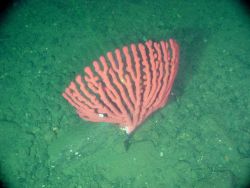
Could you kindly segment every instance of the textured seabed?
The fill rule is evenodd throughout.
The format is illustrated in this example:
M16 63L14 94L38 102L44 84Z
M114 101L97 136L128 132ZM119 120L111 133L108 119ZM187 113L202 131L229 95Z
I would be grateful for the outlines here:
M231 0L171 1L91 1L22 0L12 3L1 16L0 23L0 178L2 186L13 188L19 187L74 188L154 188L171 187L224 188L246 187L249 182L250 168L250 89L250 57L249 53L250 35L249 13L244 5ZM180 44L180 68L168 104L148 118L129 141L128 151L123 145L127 135L116 127L105 123L93 123L84 121L77 116L74 110L61 95L71 80L95 59L106 52L122 46L152 39L157 41L173 38Z

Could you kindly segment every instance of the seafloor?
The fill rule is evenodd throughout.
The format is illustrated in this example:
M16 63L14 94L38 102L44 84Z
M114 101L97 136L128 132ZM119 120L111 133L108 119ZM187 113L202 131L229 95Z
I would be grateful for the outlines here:
M8 188L97 188L194 188L244 188L249 184L250 166L250 16L247 5L232 0L170 1L129 0L125 1L97 1L22 0L8 3L1 9L0 28L0 174L1 186ZM129 140L129 148L124 148L125 134L120 129L107 123L93 123L82 120L76 115L75 111L61 95L64 90L77 74L82 72L84 66L91 65L92 60L107 52L131 43L136 43L151 39L156 41L170 39L175 38L180 45L180 68L168 104L148 118Z

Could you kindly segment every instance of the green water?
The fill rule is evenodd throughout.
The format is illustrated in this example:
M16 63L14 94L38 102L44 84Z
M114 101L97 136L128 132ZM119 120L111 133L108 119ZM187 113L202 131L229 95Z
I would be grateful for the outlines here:
M243 4L232 0L170 1L131 1L98 1L22 0L10 4L1 15L0 24L0 178L2 186L9 188L157 188L192 188L233 188L237 187L244 188L250 183L250 44L250 13ZM118 127L105 123L93 123L82 120L76 115L75 111L61 95L72 79L95 59L109 51L132 43L136 43L151 39L156 41L169 39L174 38L180 44L180 68L168 104L148 118L135 133L129 141L128 151L124 146L127 137Z

